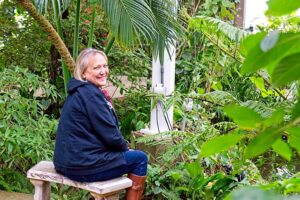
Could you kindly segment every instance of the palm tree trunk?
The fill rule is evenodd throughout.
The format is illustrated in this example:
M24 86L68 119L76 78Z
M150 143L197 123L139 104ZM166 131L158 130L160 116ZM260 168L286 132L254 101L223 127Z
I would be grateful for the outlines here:
M62 58L65 62L71 72L75 67L75 62L65 44L60 37L56 31L47 19L39 13L38 12L35 7L31 2L30 0L14 0L18 3L31 15L44 30L44 31L50 35L51 39L51 40L53 44L60 54Z

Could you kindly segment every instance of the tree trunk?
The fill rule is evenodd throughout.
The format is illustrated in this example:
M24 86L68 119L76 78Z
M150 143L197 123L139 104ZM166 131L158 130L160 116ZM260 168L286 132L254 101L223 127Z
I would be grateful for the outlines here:
M62 58L68 67L71 72L75 67L75 62L65 44L60 37L56 31L47 19L39 13L38 12L35 7L31 2L30 0L14 0L18 3L30 14L30 16L34 18L37 22L44 30L44 31L50 35L52 43L58 51L60 54Z
M240 2L238 3L236 7L237 13L236 17L234 21L235 26L240 27L238 28L243 28L244 26L244 2L245 4L244 0L240 0Z
M56 80L59 75L59 70L61 66L60 67L59 60L60 56L58 51L56 50L54 45L52 44L50 48L50 53L51 59L50 57L50 62L48 70L49 82L50 83L54 85L56 85Z

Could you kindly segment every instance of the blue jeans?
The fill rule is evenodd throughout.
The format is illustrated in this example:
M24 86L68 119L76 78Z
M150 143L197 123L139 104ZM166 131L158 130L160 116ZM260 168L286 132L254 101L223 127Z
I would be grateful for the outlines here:
M125 174L130 173L140 176L145 176L147 173L147 164L148 160L147 155L143 151L135 150L132 150L124 152L124 156L126 161L126 164L115 168L110 169L106 171L100 173L89 175L71 175L65 174L69 179L74 180L80 182L92 182L109 180L110 179L120 177Z

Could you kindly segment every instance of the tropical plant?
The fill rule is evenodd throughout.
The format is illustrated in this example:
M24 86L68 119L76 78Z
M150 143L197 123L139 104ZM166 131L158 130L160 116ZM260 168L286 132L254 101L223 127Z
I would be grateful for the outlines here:
M232 106L225 109L228 115L238 124L241 129L250 130L255 129L257 134L250 134L253 139L251 141L245 152L245 157L250 158L262 153L272 146L275 151L288 160L290 160L292 155L290 148L291 147L295 148L298 152L298 148L295 144L297 140L297 128L299 121L298 117L299 113L298 109L299 105L299 102L295 104L294 108L288 107L289 112L285 113L281 107L272 113L271 117L265 119L261 116L252 110L248 110L243 107L236 107ZM278 30L267 35L266 33L259 33L250 36L244 40L244 46L247 47L247 56L242 66L242 73L252 72L263 67L266 67L271 76L272 83L276 86L281 86L289 83L299 78L298 73L295 73L297 56L298 50L295 46L299 33L280 33ZM271 0L269 1L270 7L268 13L276 13L277 6L281 4ZM281 135L286 135L289 137L288 144L281 140ZM287 121L284 116L288 114ZM239 135L243 137L247 135ZM260 149L256 147L260 145Z
M162 57L165 48L176 39L177 27L175 20L176 13L172 10L173 6L167 1L126 1L122 0L118 1L100 0L99 4L108 18L110 28L112 37L112 44L115 39L127 47L133 46L136 40L141 42L142 38L153 47L154 55ZM75 65L74 59L76 59L78 52L78 35L80 11L80 0L77 1L76 6L76 18L73 49L73 59L61 37L62 35L60 23L61 12L60 5L64 8L68 7L69 1L52 1L52 5L54 9L54 14L58 31L58 33L45 17L40 14L30 0L16 0L43 28L50 36L53 43L57 49L66 65L67 65L71 71ZM48 1L40 0L42 1L35 1L35 4L40 11L47 10ZM64 74L65 90L69 76L66 68L63 68Z

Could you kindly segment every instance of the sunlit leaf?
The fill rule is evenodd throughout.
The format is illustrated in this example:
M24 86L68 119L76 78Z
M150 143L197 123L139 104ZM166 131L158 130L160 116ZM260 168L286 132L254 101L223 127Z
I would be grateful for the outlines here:
M272 146L275 142L280 136L277 132L271 130L267 130L263 132L258 134L255 138L251 140L250 144L246 147L245 152L245 157L248 158L252 158L263 153Z
M279 109L275 111L274 111L271 116L271 117L268 118L262 123L267 126L276 125L282 122L285 115L285 114L283 109Z
M300 98L299 96L298 101L295 105L292 112L292 120L294 120L300 116Z
M201 175L203 175L203 172L201 167L199 161L196 161L192 163L187 163L185 167L191 176L194 177Z
M251 129L255 128L261 123L263 119L258 113L253 110L249 109L250 108L234 105L230 106L228 106L224 108L223 109L230 118L232 118L235 123L241 128L247 129Z
M281 140L283 139L278 139L272 146L273 150L279 154L281 156L287 160L290 161L292 156L292 152L290 148L286 143Z
M256 47L260 48L259 47L259 45L261 41L267 34L266 32L259 32L259 33L247 36L243 41L242 39L241 46L241 50L244 55L246 55L250 52L249 51Z
M267 15L278 16L289 14L292 12L297 10L300 6L300 1L298 0L269 0L267 3L269 8L268 9L266 12Z
M275 68L272 75L272 82L274 85L281 86L289 83L293 81L298 80L300 79L300 53L298 53L286 57L282 60L279 63Z
M252 81L259 90L260 90L262 97L264 97L264 98L269 96L269 95L273 94L273 92L265 89L265 82L263 78L260 77L256 77L252 76L254 77L250 77L251 83Z
M206 157L222 151L226 150L232 146L237 144L239 141L243 139L244 135L235 133L233 134L223 135L215 137L210 140L207 141L202 145L201 150L201 154L199 154L203 157Z
M252 47L248 52L247 56L242 66L241 72L244 73L254 72L257 70L272 64L277 63L285 57L296 53L300 52L300 33L281 33L279 37L278 41L274 47L266 52L262 51L260 47L260 43L255 44L255 46L250 46Z
M290 134L288 135L289 141L289 143L292 147L296 149L299 155L300 155L300 144L299 146L300 142L300 127L296 127L298 128L291 128L286 131Z

